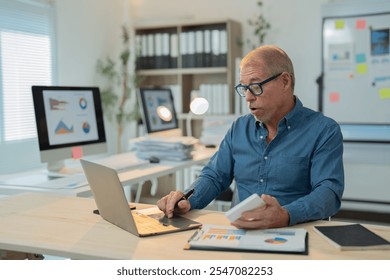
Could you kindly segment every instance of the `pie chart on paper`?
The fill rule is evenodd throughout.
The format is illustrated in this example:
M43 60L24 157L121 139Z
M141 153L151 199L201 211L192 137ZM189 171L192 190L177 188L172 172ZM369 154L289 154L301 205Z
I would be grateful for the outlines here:
M287 239L279 237L275 237L275 238L266 239L265 242L268 243L277 245L278 244L283 244L287 242Z

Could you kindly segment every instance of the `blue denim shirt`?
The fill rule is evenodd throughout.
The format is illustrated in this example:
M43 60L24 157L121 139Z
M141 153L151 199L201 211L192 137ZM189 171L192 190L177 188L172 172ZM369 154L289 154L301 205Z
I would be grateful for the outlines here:
M233 179L236 181L238 202L243 200L254 193L274 196L283 207L289 212L291 225L312 220L323 219L333 215L339 210L344 189L343 142L340 126L333 120L320 113L304 107L297 97L295 108L279 122L277 136L267 145L266 138L268 133L267 129L250 114L239 117L232 125L222 141L218 150L203 169L200 175L192 185L195 190L194 194L189 199L192 209L200 209L206 207L216 196L229 187Z

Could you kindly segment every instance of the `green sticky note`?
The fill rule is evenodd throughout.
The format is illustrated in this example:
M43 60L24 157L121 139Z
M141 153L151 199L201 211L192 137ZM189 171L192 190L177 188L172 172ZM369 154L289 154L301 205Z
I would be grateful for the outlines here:
M367 64L357 64L357 66L356 70L358 74L366 74L367 72Z
M379 90L379 93L380 99L390 99L390 88L383 88Z
M335 23L335 28L338 29L344 29L345 25L345 21L343 20L336 20Z

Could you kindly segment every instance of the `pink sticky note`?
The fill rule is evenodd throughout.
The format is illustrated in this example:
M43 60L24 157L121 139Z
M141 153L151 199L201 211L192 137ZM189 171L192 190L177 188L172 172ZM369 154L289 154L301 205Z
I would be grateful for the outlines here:
M365 29L366 29L366 20L361 19L357 19L359 20L356 20L356 29L360 30Z
M340 93L338 92L331 92L329 96L329 101L332 103L338 103L340 100Z
M79 159L83 156L83 152L82 147L78 146L77 147L73 147L72 150L72 158L75 159Z

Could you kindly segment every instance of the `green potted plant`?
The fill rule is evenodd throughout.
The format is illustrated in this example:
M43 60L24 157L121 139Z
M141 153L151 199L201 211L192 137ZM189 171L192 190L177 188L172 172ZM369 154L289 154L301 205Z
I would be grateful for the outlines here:
M122 153L126 149L122 144L122 140L123 134L128 124L132 121L138 122L140 118L139 108L135 91L140 82L138 76L130 72L131 54L131 44L129 31L126 26L122 26L122 39L123 47L120 53L118 62L108 57L103 60L102 59L98 60L96 67L97 72L102 79L103 84L100 88L102 97L102 102L104 113L107 118L110 122L114 122L117 126L117 151Z
M257 0L257 7L258 5L260 11L257 17L252 18L248 20L248 24L253 28L253 32L254 38L248 38L247 40L247 44L253 49L263 44L264 44L267 33L271 27L271 25L269 21L265 18L262 12L263 2L259 0L258 2Z

